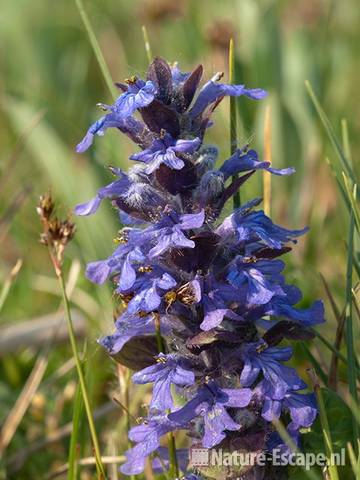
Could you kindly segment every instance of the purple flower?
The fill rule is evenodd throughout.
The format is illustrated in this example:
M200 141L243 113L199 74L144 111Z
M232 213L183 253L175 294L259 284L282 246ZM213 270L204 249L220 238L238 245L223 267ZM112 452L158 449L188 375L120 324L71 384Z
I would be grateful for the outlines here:
M195 244L193 240L191 240L184 235L183 231L199 228L203 225L205 217L204 211L202 209L199 213L191 214L185 214L178 216L173 212L166 216L158 223L153 231L153 237L157 243L149 252L149 258L152 259L161 255L169 249L177 247L190 248L194 248Z
M163 273L161 277L151 277L142 282L142 288L131 300L128 305L128 312L132 314L142 311L149 312L156 310L160 305L163 297L165 293L173 288L177 285L177 281L172 276L167 273Z
M195 376L193 372L188 369L185 361L180 357L174 354L159 354L157 363L134 374L132 378L134 383L143 384L154 382L153 393L152 400L150 404L150 409L155 409L160 411L164 411L173 407L173 402L171 392L171 385L173 384L182 387L192 385L195 381Z
M159 447L156 452L157 455L152 462L152 466L154 473L164 473L164 466L167 472L170 466L169 455L169 450L164 447ZM176 449L176 455L179 468L182 472L186 471L189 461L189 453L188 449Z
M167 433L175 429L177 427L169 419L166 415L160 415L149 418L145 424L133 427L129 432L129 439L134 442L137 442L135 446L126 452L127 461L120 468L121 472L127 475L135 475L139 474L144 470L146 458L152 453L158 449L160 445L160 438Z
M285 295L281 286L282 280L280 273L284 268L284 263L279 260L268 261L266 260L253 261L250 259L249 263L246 258L238 257L236 262L230 266L227 279L232 286L239 288L246 288L246 299L247 303L257 305L266 304L276 295Z
M124 312L117 320L115 324L116 329L113 334L100 338L98 342L108 351L110 355L114 355L120 352L124 345L132 338L136 336L151 334L156 334L155 317L151 314L145 316L141 315L131 315L127 312ZM163 334L169 333L170 329L166 316L161 315L159 318L161 330Z
M275 297L272 302L271 301L269 307L266 312L271 315L275 315L280 316L294 320L306 326L311 326L323 323L325 322L324 313L324 306L322 301L317 301L313 303L310 307L306 309L302 308L303 309L297 308L292 306L287 303L287 297Z
M200 327L203 330L207 331L221 324L224 318L227 317L236 320L242 320L241 316L234 312L230 305L235 303L240 299L238 291L230 285L217 282L213 276L209 275L203 279L198 276L192 283L196 291L203 291L197 299L198 304L201 300L204 311L204 317Z
M148 418L130 430L129 438L135 444L126 454L127 460L121 468L122 473L136 475L143 471L146 458L152 454L158 467L162 458L167 469L168 451L160 446L161 437L172 431L184 429L195 444L209 449L224 441L224 445L250 452L278 447L284 452L290 451L270 424L276 418L291 418L286 430L297 444L301 428L312 425L317 412L313 394L300 393L306 386L294 369L286 365L292 354L292 347L278 347L282 341L306 341L315 335L308 327L324 322L324 306L319 301L304 309L296 307L302 297L297 287L286 284L283 272L285 264L277 258L292 249L287 245L308 230L289 230L274 224L263 212L255 210L261 199L250 200L217 224L225 205L255 171L261 169L277 175L288 175L294 172L293 168L276 169L268 162L260 160L255 150L239 149L219 167L215 167L219 148L202 144L207 128L212 124L211 115L224 96L245 96L257 100L267 95L263 89L248 89L243 85L226 85L218 82L220 76L216 75L198 91L203 72L201 64L187 74L157 56L147 70L147 82L131 78L126 85L117 84L123 93L112 106L103 105L107 113L89 128L77 151L83 152L91 145L94 135L103 135L107 128L114 127L131 139L141 150L129 157L139 162L126 173L119 169L111 168L117 179L99 190L95 198L75 208L77 215L89 215L95 212L103 199L108 199L119 212L120 223L129 225L118 232L118 247L108 258L88 264L87 277L96 283L103 283L110 277L116 293L124 302L124 311L116 321L114 332L98 340L117 361L134 366L133 383L153 384ZM156 352L154 336L159 327L164 343L162 353ZM187 402L181 407L174 407L174 391ZM187 472L185 462L181 468L187 480L197 480L197 475ZM258 473L250 469L246 474L252 477ZM137 109L141 117L141 122L133 115ZM274 476L268 466L265 475ZM255 433L256 443L248 441Z
M130 159L143 162L149 166L145 169L147 174L151 174L163 164L172 169L181 170L185 165L183 160L176 155L179 154L191 154L196 151L200 144L200 140L196 138L192 140L174 140L169 133L165 133L162 137L155 139L150 147L138 153L131 155Z
M75 214L81 216L86 215L90 215L96 212L100 205L101 201L105 198L112 198L120 195L124 193L130 187L131 183L127 174L120 169L116 168L112 168L112 172L120 178L117 180L104 187L100 188L98 191L97 196L88 202L80 204L75 207Z
M279 418L282 410L288 410L294 426L297 428L310 427L316 418L317 410L314 394L301 394L294 392L287 393L282 401L269 399L270 398L265 399L262 412L262 417L271 422L275 418Z
M225 180L231 176L239 173L248 171L253 170L263 169L273 174L278 175L291 175L296 171L292 168L280 169L275 169L270 166L270 162L261 162L258 160L258 156L257 152L253 150L244 151L244 149L239 149L227 160L221 166L220 170L224 175Z
M211 80L205 84L200 91L198 96L194 104L189 113L191 118L195 118L201 114L208 106L225 96L239 96L244 95L253 99L263 99L267 94L263 89L249 89L245 88L245 85L230 85L219 83Z
M130 83L126 92L119 96L113 105L100 105L105 109L110 111L110 113L102 117L93 124L91 125L82 141L77 145L76 150L78 153L82 153L88 149L93 142L93 138L95 134L102 136L107 128L113 127L123 129L126 131L129 127L127 118L131 116L136 109L149 105L154 99L156 92L155 87L151 81L145 82L141 80L135 80L134 82ZM137 123L133 123L132 128L138 127L138 121Z
M111 256L106 260L93 262L88 264L86 272L87 278L88 278L95 283L100 284L104 283L111 274L120 272L119 289L125 291L129 289L134 283L136 279L136 272L134 268L134 263L139 263L143 262L145 258L139 247L134 247L129 244L119 246Z
M241 425L237 424L230 416L225 407L240 408L246 407L250 402L252 395L252 390L247 388L237 389L222 389L213 381L211 381L199 389L195 397L190 400L185 406L178 410L169 414L169 419L175 423L183 426L198 416L203 417L204 423L204 435L202 441L203 448L212 448L223 440L226 436L225 431L228 430L234 431L240 429Z
M296 243L295 237L302 235L308 231L308 227L301 230L289 230L273 224L269 217L266 216L263 211L252 212L248 212L249 205L245 205L226 218L216 231L219 236L236 234L238 242L251 242L262 241L271 248L277 249L281 249L283 245L291 241Z
M294 369L283 365L279 362L287 361L291 358L292 352L292 347L278 348L267 348L266 344L259 342L255 343L250 343L242 347L242 357L244 362L244 366L240 377L240 381L243 386L248 387L252 386L258 378L261 371L264 377L264 384L272 398L275 400L282 400L288 391L295 390L300 390L305 388L306 384L299 378Z

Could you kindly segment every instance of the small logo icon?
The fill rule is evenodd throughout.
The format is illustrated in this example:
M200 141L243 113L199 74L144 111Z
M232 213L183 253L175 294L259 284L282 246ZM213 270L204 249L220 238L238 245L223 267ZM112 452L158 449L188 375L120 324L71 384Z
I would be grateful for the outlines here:
M210 460L210 453L208 449L204 448L196 448L194 447L190 449L190 465L196 467L205 466L209 466Z

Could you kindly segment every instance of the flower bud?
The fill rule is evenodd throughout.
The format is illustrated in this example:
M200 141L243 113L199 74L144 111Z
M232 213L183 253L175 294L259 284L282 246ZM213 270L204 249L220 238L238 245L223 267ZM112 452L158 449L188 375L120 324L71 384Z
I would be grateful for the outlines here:
M218 155L218 148L212 145L204 146L199 150L195 164L196 164L197 172L199 178L206 172L213 169L217 159Z

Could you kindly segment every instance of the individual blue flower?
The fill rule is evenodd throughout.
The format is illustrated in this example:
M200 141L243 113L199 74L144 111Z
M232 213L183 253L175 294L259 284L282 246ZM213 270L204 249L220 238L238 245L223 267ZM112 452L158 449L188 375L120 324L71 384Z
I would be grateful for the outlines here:
M136 314L132 315L125 311L115 322L116 331L112 334L101 338L97 341L107 350L110 355L114 355L120 352L124 345L133 337L144 335L152 335L156 333L155 320L154 315L150 314L146 316L142 315L141 316ZM159 317L160 327L163 334L168 334L171 328L167 320L166 316L160 315Z
M306 388L306 384L299 378L294 368L283 365L280 362L288 361L292 355L292 347L276 348L268 348L262 341L243 345L241 351L242 358L244 362L244 366L240 378L240 382L243 386L248 387L252 386L258 378L261 371L264 377L264 383L269 393L274 400L281 400L285 397L286 393L292 390L301 390Z
M112 173L120 178L106 186L99 189L96 197L91 200L90 201L76 206L74 211L78 216L90 215L96 212L100 205L101 201L105 198L112 198L124 194L128 189L132 183L127 174L118 168L111 168Z
M166 292L172 289L177 285L177 281L169 274L165 272L161 277L151 277L142 282L142 287L130 301L127 308L129 313L133 314L141 311L146 312L150 312L158 309ZM134 284L135 288L138 285Z
M217 282L214 276L210 274L203 279L198 275L191 283L194 292L198 292L195 303L199 303L200 301L203 308L203 319L200 325L201 330L207 331L220 325L224 318L225 317L235 320L242 320L242 317L233 311L233 308L230 308L230 304L234 305L239 299L239 293L233 286L223 283Z
M239 96L244 95L253 99L263 99L267 94L264 90L258 88L254 89L249 89L244 86L246 85L229 85L216 82L213 80L209 80L202 88L189 113L191 118L195 118L203 113L208 106L225 96Z
M145 258L139 247L129 244L124 245L120 245L108 259L89 263L86 272L86 276L93 282L99 284L103 284L111 274L120 273L119 284L119 289L126 291L133 285L136 279L136 271L134 267L134 263L138 264L143 262Z
M276 225L267 217L263 211L248 212L249 205L245 205L237 210L225 219L215 232L222 237L236 233L238 242L248 241L249 242L262 241L271 248L277 249L281 249L283 245L289 242L296 242L295 238L307 232L308 228L300 230L289 230Z
M192 214L183 214L179 216L176 212L171 212L163 217L161 221L156 224L154 229L149 228L153 233L153 238L156 242L156 244L149 252L149 258L153 259L161 255L169 249L178 247L187 248L195 248L195 242L184 235L183 231L199 228L203 225L205 218L205 214L202 209L200 212Z
M181 170L184 166L184 161L176 155L179 153L182 154L192 154L197 150L201 142L198 138L186 140L182 139L176 140L172 138L170 134L165 133L159 138L155 139L150 147L138 153L131 155L130 159L143 162L149 166L145 170L147 174L151 174L163 164L172 169Z
M299 428L307 428L311 426L317 415L317 411L316 402L314 394L302 394L295 392L288 392L282 400L273 400L270 398L265 398L262 411L263 418L270 422L280 417L282 411L288 411L292 420L294 427Z
M195 381L195 374L189 369L190 367L183 358L175 354L170 354L166 355L162 353L157 358L157 363L140 371L135 373L132 377L133 383L144 384L154 382L152 398L150 408L155 410L164 411L173 407L173 401L171 393L171 385L176 385L182 387L192 385Z
M135 110L149 105L154 99L156 93L156 89L153 83L150 81L145 82L138 79L131 79L129 83L127 91L120 95L116 101L111 105L100 104L101 107L110 111L110 113L102 117L93 124L91 125L82 141L77 145L76 150L78 153L82 153L88 149L91 145L95 134L102 136L107 128L113 127L127 130L127 118L131 116Z
M271 167L271 163L265 161L261 162L259 161L257 152L253 150L238 149L230 158L223 163L219 170L224 174L225 181L231 176L240 173L253 170L263 169L273 174L282 176L283 175L290 175L295 172L294 168L276 169Z
M271 299L269 303L250 313L249 318L254 320L264 316L272 315L270 316L284 317L302 324L305 327L310 327L325 322L324 313L324 305L322 301L315 301L309 308L298 308L293 306L302 300L302 295L300 291L297 287L290 285L283 285L282 289L285 293L285 295L278 296L276 295ZM274 322L267 321L261 321L267 330Z
M250 402L252 396L252 392L250 388L232 389L220 388L215 381L211 381L202 386L195 395L185 406L178 410L169 414L169 419L176 424L183 425L189 422L199 416L203 417L204 423L204 435L202 441L203 448L212 448L221 442L226 437L225 430L235 431L240 429L241 425L237 424L231 417L225 407L240 408L246 407Z
M253 261L250 259L249 263L245 257L238 256L236 262L230 266L227 276L227 279L232 286L239 288L246 288L246 299L247 303L255 305L267 304L275 295L285 295L281 286L282 280L280 273L284 268L284 263L280 260L274 260L270 261L266 260Z
M297 308L287 303L287 298L277 297L272 301L267 310L267 314L288 318L296 321L307 327L317 325L325 322L324 313L324 306L323 302L319 300L314 302L309 308Z
M144 424L133 427L129 432L129 439L137 444L135 446L126 452L126 461L120 468L121 472L127 475L136 475L141 473L144 469L146 460L149 455L157 450L160 446L160 438L167 433L176 429L176 425L165 415L158 415L148 418L145 424Z
M168 448L160 446L154 453L156 455L152 462L152 467L153 471L157 474L166 473L169 469L170 465L169 452ZM182 472L185 472L188 466L189 462L189 453L188 449L176 449L176 455L177 461L179 468ZM163 471L165 467L165 472Z

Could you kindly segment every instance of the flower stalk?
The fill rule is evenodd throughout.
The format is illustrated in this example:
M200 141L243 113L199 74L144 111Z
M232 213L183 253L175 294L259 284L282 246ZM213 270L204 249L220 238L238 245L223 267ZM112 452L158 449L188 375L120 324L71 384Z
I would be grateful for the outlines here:
M268 452L276 447L288 451L288 443L272 427L277 420L287 422L284 428L294 444L299 443L300 431L311 426L317 414L315 395L302 392L307 386L294 369L286 365L292 355L292 347L280 345L283 340L304 341L314 337L311 327L325 321L323 304L318 300L305 310L295 306L301 299L301 292L294 286L286 283L283 271L285 264L279 257L291 251L297 237L306 233L307 229L291 230L275 225L263 210L257 210L262 199L254 199L241 206L238 193L244 183L258 170L281 176L294 173L293 168L275 169L268 160L262 161L255 150L237 146L235 97L245 96L258 101L266 96L264 89L221 83L222 74L217 73L199 88L203 70L201 64L190 72L182 72L177 64L171 65L157 56L149 66L145 80L132 76L118 86L122 92L112 105L102 105L106 113L91 125L76 149L81 154L109 128L117 128L137 145L139 150L129 158L137 163L127 172L112 166L113 182L99 190L94 198L77 206L74 211L79 215L90 215L96 212L103 200L109 199L118 212L123 226L118 235L116 249L108 258L91 262L87 267L86 275L93 283L102 284L110 278L115 292L124 302L124 310L116 320L114 331L98 341L115 360L133 369L132 381L136 384L154 384L146 420L130 429L129 436L133 446L126 453L127 460L120 468L125 475L137 475L143 473L148 457L153 458L153 472L168 471L171 480L183 473L186 480L193 480L209 476L206 468L200 468L195 476L187 462L189 453L175 447L175 432L185 430L193 447ZM230 135L231 155L216 169L218 147L204 143L213 112L226 95L232 98ZM234 79L234 44L230 41L229 64L230 78ZM234 197L234 210L227 217L222 214L225 203ZM230 472L233 477L243 476L243 472L235 468ZM169 437L168 448L162 447L161 438ZM218 477L230 475L228 471L219 471ZM266 464L264 476L273 468ZM250 470L243 479L254 478Z
M106 478L105 471L101 459L101 454L89 398L75 336L75 332L72 319L69 300L67 296L65 283L62 268L65 249L68 244L72 239L75 233L75 225L68 220L61 220L54 215L54 204L51 196L48 194L41 197L37 210L43 226L43 232L40 237L41 243L47 246L52 264L60 286L71 347L74 358L83 400L86 413L96 461L96 466L98 479L103 480Z

